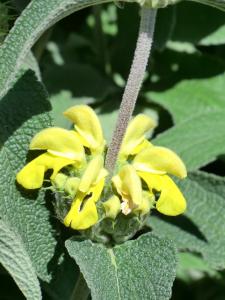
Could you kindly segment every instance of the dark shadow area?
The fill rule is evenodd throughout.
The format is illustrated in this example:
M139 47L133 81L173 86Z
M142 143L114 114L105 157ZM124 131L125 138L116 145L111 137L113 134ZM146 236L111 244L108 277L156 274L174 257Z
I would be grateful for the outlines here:
M132 240L136 240L137 239L142 235L147 233L151 231L149 227L145 226L147 227L144 227L135 234L131 239Z
M20 290L11 276L4 267L0 264L0 279L1 285L0 300L25 300L25 298Z
M225 156L220 156L217 160L211 163L200 169L202 171L209 173L215 174L221 176L225 176Z
M209 276L205 274L204 278L200 275L200 279L196 279L193 275L193 278L190 276L189 280L185 281L180 279L176 279L173 286L171 300L181 300L179 299L186 300L203 300L201 299L208 300L225 300L224 290L225 288L224 281L224 277L222 281L222 275L220 280L218 280Z
M43 80L50 94L56 94L62 90L67 90L71 91L74 97L90 97L96 99L101 99L111 90L115 89L114 84L107 76L102 76L100 72L92 66L87 64L73 63L69 63L61 66L57 66L53 64L43 71Z
M174 51L169 49L165 49L162 53L158 52L154 52L151 63L148 68L150 73L155 78L151 77L146 81L144 86L147 91L163 91L173 87L176 84L181 81L191 79L189 80L200 79L207 79L215 76L224 73L225 67L225 63L221 59L213 57L209 54L205 53L205 54L199 52L190 54L183 52Z
M172 36L172 40L177 41L197 43L201 42L203 39L218 30L222 26L224 25L224 14L222 11L213 8L209 6L198 3L194 3L187 1L176 4L176 25L173 32ZM189 19L191 15L191 20Z
M31 117L33 117L51 110L51 106L47 100L47 95L44 90L42 85L37 80L33 71L26 71L18 80L14 85L3 98L0 103L0 143L2 147L5 142L27 121L27 132L20 130L15 138L15 142L22 142L24 138L20 135L23 133L28 135L30 130L29 125L35 124Z
M19 191L22 197L27 199L30 200L37 200L39 193L39 189L33 190L28 190L24 188L15 180L15 183L16 187Z
M183 231L188 233L189 234L193 235L200 240L207 242L207 240L203 233L199 230L197 226L186 216L184 215L180 215L175 217L165 216L161 214L157 213L157 211L155 211L151 214L159 217L165 222L177 227Z

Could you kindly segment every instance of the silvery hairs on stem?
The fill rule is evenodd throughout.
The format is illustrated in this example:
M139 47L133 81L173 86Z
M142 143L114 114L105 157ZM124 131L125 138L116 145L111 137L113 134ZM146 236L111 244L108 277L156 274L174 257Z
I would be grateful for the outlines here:
M117 158L127 126L132 116L135 106L143 81L151 50L152 47L156 16L157 10L144 6L141 10L141 18L138 38L131 68L121 103L117 120L112 139L107 152L105 166L112 175L116 162Z

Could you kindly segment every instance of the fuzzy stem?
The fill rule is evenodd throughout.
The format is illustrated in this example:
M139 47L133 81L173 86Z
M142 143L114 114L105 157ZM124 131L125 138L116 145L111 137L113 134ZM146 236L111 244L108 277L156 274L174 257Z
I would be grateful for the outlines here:
M121 103L117 121L116 126L114 130L112 140L109 147L106 157L106 161L105 166L112 175L116 162L117 158L122 142L124 136L129 122L136 104L137 98L142 85L152 45L155 24L156 14L157 11L143 6L141 13L141 19L139 33L133 60L130 72Z

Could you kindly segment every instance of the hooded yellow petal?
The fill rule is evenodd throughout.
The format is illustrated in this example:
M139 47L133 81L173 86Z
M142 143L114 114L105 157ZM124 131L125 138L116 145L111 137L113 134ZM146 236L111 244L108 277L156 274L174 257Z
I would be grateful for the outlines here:
M155 198L153 194L149 192L145 191L143 191L142 194L142 201L140 205L134 210L135 214L137 212L141 214L142 215L146 215L150 210L153 206L153 205Z
M139 114L131 121L126 131L125 137L124 137L120 152L120 156L122 156L126 157L131 154L133 154L134 149L143 142L145 138L145 134L151 129L152 129L156 126L154 121L149 117L143 114Z
M105 180L103 177L98 183L94 185L90 188L89 193L91 193L93 201L96 202L98 201L101 195L102 191L104 187Z
M53 172L51 178L53 180L61 169L66 166L74 163L74 161L66 158L61 157L57 157L48 153L44 153L29 163L17 174L16 178L18 183L27 189L36 189L41 187L43 183L44 177L44 173L49 169L53 169Z
M84 160L84 150L82 145L78 137L74 131L66 130L62 128L53 127L49 128L43 130L34 136L30 144L30 150L48 150L48 152L58 156L64 157L78 161Z
M154 146L146 139L144 139L143 142L138 145L134 148L130 154L132 155L136 155L137 154L143 150L149 147L150 147Z
M112 178L112 180L117 191L122 197L122 200L128 204L131 210L141 204L142 198L142 192L141 181L135 170L132 166L127 164L123 167L122 167L120 171L117 175Z
M186 201L184 197L179 189L170 177L166 175L157 175L144 172L138 172L138 173L142 179L146 182L150 190L150 191L155 190L159 192L160 192L160 194L159 198L156 203L156 209L160 212L166 215L170 216L174 216L178 215L182 213L186 210Z
M95 157L89 162L83 175L80 182L79 189L80 191L85 193L90 189L91 185L95 183L97 178L98 178L100 173L103 168L104 161L102 156L100 155L98 155Z
M79 185L80 181L81 180L77 177L69 177L66 182L64 188L65 192L69 194L72 197L70 198L74 198L78 190Z
M96 206L94 201L92 197L86 200L83 200L84 196L84 194L80 193L73 203L70 210L66 216L64 220L64 222L65 226L69 227L69 225L72 229L79 230L83 230L88 228L92 226L97 223L98 219L98 215Z
M106 217L113 219L115 219L117 215L118 215L121 210L121 203L119 199L116 195L115 195L110 198L110 199L103 203L103 206L105 210Z
M168 173L176 176L180 178L184 178L188 175L187 174L186 168L184 164L177 154L170 150L166 148L162 147L152 146L142 151L134 158L133 163L134 168L139 171L149 172L155 174L164 174Z
M93 109L86 105L78 105L70 108L66 111L64 113L65 116L75 124L75 129L81 137L81 139L83 142L84 146L88 147L94 153L101 153L103 150L105 143L102 130L101 125L98 118Z

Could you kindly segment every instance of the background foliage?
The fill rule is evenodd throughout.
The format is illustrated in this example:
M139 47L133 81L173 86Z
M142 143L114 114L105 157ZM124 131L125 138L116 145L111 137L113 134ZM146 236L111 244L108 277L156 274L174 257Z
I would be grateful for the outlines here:
M0 160L1 164L0 177L0 263L0 278L1 282L0 299L40 299L39 276L43 299L69 299L73 291L79 269L75 262L69 255L75 258L91 290L93 299L109 299L130 298L126 293L126 282L133 282L141 274L135 274L136 254L143 250L142 261L138 261L142 275L140 281L151 286L155 294L144 294L145 286L133 289L133 299L168 299L171 295L171 288L177 260L176 276L171 299L224 299L225 237L225 178L224 158L225 148L225 98L224 94L225 78L225 15L222 11L193 2L183 2L158 11L154 48L136 110L153 116L159 125L153 135L153 143L169 147L177 152L186 163L189 173L188 179L179 184L188 202L187 212L178 218L160 217L156 214L149 216L147 233L139 238L117 247L110 252L99 245L93 245L88 241L78 241L73 238L66 242L68 253L63 243L75 233L64 229L54 216L50 200L51 194L47 192L29 193L19 190L15 183L15 175L27 159L27 146L32 136L41 129L53 124L67 128L71 125L63 118L61 112L71 105L82 103L90 104L100 116L108 142L111 136L123 90L130 66L137 36L139 20L139 6L133 3L111 3L85 8L67 17L50 28L56 21L78 9L87 1L51 0L45 8L42 0L34 2L20 18L0 49L0 135L1 147ZM24 0L0 1L0 40L1 44L28 1ZM97 256L105 257L103 265L98 265ZM111 295L112 287L117 286L117 292ZM105 269L110 275L110 279L105 278ZM124 266L131 271L123 274ZM97 280L92 272L100 274ZM110 280L116 283L109 286ZM159 263L163 257L164 264ZM33 45L32 52L28 49Z

